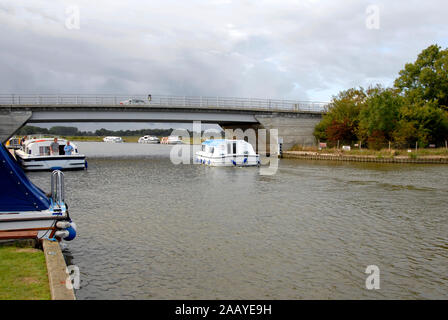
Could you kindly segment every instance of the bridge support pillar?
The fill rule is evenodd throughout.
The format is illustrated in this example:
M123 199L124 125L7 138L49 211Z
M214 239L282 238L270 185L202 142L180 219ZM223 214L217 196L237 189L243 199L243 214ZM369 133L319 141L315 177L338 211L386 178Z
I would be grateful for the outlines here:
M13 136L15 132L21 128L31 117L32 113L31 111L6 111L2 110L4 111L0 111L0 138L2 143L5 143L9 138Z
M295 114L289 113L274 113L270 114L265 114L255 115L255 117L260 124L262 128L268 129L278 129L278 137L283 139L283 150L288 150L295 145L312 146L316 144L316 140L313 134L315 126L321 121L323 115L312 113L299 113Z

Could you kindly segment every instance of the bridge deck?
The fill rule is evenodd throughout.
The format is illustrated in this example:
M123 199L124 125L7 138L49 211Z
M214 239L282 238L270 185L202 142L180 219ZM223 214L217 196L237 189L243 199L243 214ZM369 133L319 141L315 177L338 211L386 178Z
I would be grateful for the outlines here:
M30 95L0 94L0 108L22 108L31 109L64 107L71 108L87 107L114 108L118 109L123 108L161 108L215 110L236 110L256 112L301 112L321 113L325 111L325 108L328 103L320 102L268 99L238 98L216 97L199 97L161 96L155 95L150 97L143 95L118 96L110 95ZM143 105L127 105L119 103L130 98L142 100L145 104Z

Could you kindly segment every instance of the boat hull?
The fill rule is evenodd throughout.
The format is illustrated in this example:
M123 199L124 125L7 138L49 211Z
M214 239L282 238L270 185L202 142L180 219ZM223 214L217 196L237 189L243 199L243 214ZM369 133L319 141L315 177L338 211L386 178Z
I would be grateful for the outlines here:
M51 156L37 156L27 155L20 151L16 151L16 157L19 163L24 170L29 171L37 171L60 170L81 170L86 168L86 164L85 155L73 155Z
M211 157L206 156L202 155L196 155L195 159L195 163L200 164L217 167L241 167L258 166L260 165L259 156L257 155L249 155L233 156Z
M57 231L56 224L57 221L68 221L69 219L68 214L65 207L60 211L55 211L51 209L42 211L24 212L0 212L0 236L12 232L37 232L37 237L40 238L46 237L53 238L56 231Z

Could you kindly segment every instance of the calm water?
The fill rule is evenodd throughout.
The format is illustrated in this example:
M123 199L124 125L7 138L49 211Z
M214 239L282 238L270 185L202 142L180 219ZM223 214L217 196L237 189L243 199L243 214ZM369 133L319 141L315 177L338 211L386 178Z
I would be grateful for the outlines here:
M158 145L80 143L80 149L89 156L89 170L66 173L66 195L72 217L78 226L78 236L69 246L72 262L81 270L81 289L76 292L78 299L349 299L369 298L404 299L448 299L448 167L439 165L398 165L355 163L313 162L281 159L279 171L273 176L259 176L259 168L212 168L196 165L173 165L169 159L170 146ZM377 265L381 271L381 289L376 291L365 290L365 270L368 265ZM49 172L29 173L33 181L46 190L49 190Z

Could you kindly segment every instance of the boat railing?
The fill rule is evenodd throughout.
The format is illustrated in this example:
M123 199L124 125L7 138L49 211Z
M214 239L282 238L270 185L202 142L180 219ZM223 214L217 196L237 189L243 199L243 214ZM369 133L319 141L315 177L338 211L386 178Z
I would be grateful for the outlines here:
M53 202L54 205L59 207L59 208L64 204L65 196L64 175L63 171L58 170L56 170L52 172L51 177L51 195Z

